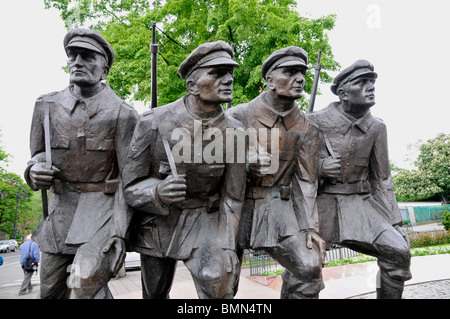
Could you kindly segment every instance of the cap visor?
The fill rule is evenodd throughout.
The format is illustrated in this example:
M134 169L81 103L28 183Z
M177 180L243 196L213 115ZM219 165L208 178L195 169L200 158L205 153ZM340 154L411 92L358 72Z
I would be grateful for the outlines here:
M104 53L93 45L86 42L81 42L75 41L73 42L68 44L65 48L66 50L70 48L81 48L96 52L102 55L104 55Z
M298 66L302 67L307 68L307 65L304 63L300 61L296 60L289 60L291 61L284 62L277 66L277 68L291 66Z
M207 62L202 64L200 67L204 67L222 65L226 65L236 67L240 65L235 61L234 60L222 57L220 57L211 60Z
M377 79L378 76L377 73L369 70L365 71L359 72L356 71L355 73L357 74L352 75L351 80L352 81L358 78L363 77L370 77L376 79Z

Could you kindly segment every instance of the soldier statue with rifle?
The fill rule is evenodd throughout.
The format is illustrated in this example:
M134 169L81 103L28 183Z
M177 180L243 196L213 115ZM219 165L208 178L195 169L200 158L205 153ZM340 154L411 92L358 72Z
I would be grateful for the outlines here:
M51 197L47 207L47 193L43 191L44 216L33 237L40 246L42 252L40 278L40 298L113 298L107 286L109 280L116 275L123 263L125 255L125 241L132 213L124 201L121 183L121 173L130 140L137 121L137 112L117 96L107 84L103 83L114 61L114 50L98 31L77 28L68 32L64 39L64 48L67 54L70 77L70 84L65 90L44 95L37 99L33 115L30 139L31 159L25 172L26 181L33 190L50 189Z
M360 252L377 257L379 269L377 284L377 298L401 298L405 281L411 279L410 264L410 244L407 236L401 228L402 221L398 205L395 198L388 157L387 130L383 121L371 115L370 109L375 103L375 82L378 76L372 64L365 60L359 60L336 75L330 90L339 97L339 101L332 103L324 109L309 114L309 118L322 130L324 142L321 157L321 169L319 194L317 198L320 224L320 236L326 240L327 246L334 242ZM295 278L285 278L289 283L283 293L289 294L288 288L295 285Z
M318 183L320 140L319 130L310 123L306 116L299 108L296 102L302 95L305 83L305 75L308 63L307 53L300 47L292 46L275 51L262 64L262 74L267 84L267 90L250 102L233 107L226 112L243 123L246 129L266 130L268 143L258 138L255 151L249 141L249 163L248 180L239 239L239 248L263 249L283 266L297 280L296 285L290 285L290 298L318 298L320 290L324 287L321 274L324 251L324 242L320 237L316 199Z
M239 277L236 250L237 233L245 191L246 163L235 160L225 159L227 140L226 130L243 131L242 125L224 113L222 104L232 101L233 73L238 64L234 60L231 46L222 41L201 44L180 65L178 72L181 78L186 79L187 94L175 102L159 107L153 104L151 109L141 115L132 139L126 164L123 172L126 200L135 210L131 243L132 249L141 254L141 273L144 299L168 298L178 260L183 260L192 275L199 298L233 298L235 285ZM215 154L223 154L211 161L207 153L210 140L205 137L210 131L225 137L215 148ZM190 154L181 161L176 160L172 152L179 142L183 144L184 155ZM180 135L174 133L182 133L183 140L179 141Z

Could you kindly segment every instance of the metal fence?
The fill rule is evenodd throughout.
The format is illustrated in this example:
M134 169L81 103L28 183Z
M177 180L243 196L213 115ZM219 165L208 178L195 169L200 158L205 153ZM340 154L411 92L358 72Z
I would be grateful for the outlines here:
M450 205L446 205L442 204L444 205L434 206L425 206L415 207L413 208L416 222L426 221L431 220L437 220L441 219L445 212L446 212L450 209Z
M250 276L256 276L267 275L269 272L284 268L264 251L246 250L244 254L244 258L243 260L244 264L248 264L250 269ZM344 259L356 256L362 254L348 248L337 245L332 245L328 251L327 249L325 261L326 262Z
M327 250L326 255L325 262L327 262L345 259L361 255L361 253L353 250L346 247L339 246L339 245L334 244Z
M248 260L249 265L250 269L250 275L255 276L266 275L270 271L274 271L283 267L275 260L271 257L264 251L246 250L244 254L244 262Z

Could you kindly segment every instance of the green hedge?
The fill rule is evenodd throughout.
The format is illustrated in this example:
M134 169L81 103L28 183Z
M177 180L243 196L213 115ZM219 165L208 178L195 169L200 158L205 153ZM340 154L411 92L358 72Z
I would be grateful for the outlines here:
M435 231L418 232L409 234L409 239L411 243L411 248L416 248L439 245L450 244L450 232L443 230L433 230Z

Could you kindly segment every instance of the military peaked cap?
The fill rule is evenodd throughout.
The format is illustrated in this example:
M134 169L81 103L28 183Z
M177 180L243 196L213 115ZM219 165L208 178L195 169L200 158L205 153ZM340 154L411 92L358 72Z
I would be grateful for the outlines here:
M69 31L66 35L64 39L64 47L67 54L67 49L75 47L82 48L96 52L104 56L110 69L112 65L115 57L114 51L110 44L106 40L98 31L87 29L80 28L76 28Z
M369 62L365 60L358 60L353 64L342 71L336 76L331 87L331 91L337 96L339 88L350 81L359 77L364 76L372 77L376 79L379 76L374 71L374 66Z
M264 79L275 69L280 67L291 66L300 66L306 69L308 68L308 57L307 52L303 49L294 45L289 47L283 48L272 53L263 63L261 72Z
M179 76L184 79L187 79L190 74L195 70L201 67L215 66L220 65L228 65L234 67L240 66L233 58L234 53L232 47L224 41L218 40L220 41L204 43L197 47L181 64L178 70Z

